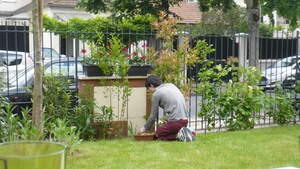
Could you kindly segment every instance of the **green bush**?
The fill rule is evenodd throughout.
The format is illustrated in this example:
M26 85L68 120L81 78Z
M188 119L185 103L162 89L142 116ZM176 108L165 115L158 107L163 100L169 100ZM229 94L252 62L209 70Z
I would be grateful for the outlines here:
M295 93L294 91L286 90L283 89L279 86L277 86L275 90L275 95L270 97L271 104L270 102L269 105L269 110L267 114L271 117L273 118L274 122L275 122L280 125L288 124L293 121L295 120L297 113L294 106L293 108L293 106L295 103Z
M268 96L261 87L257 86L261 78L261 74L257 68L251 67L245 68L241 67L237 67L233 64L230 63L224 66L218 65L211 67L212 62L205 62L198 75L201 80L196 92L202 96L202 100L200 104L200 111L198 115L207 121L207 126L209 130L218 127L224 127L230 130L235 130L250 129L254 127L256 121L259 117L260 111L265 111L274 121L276 123L281 125L288 124L294 120L296 116L296 111L294 106L295 102L295 91L285 90L277 87L274 95ZM230 74L232 79L227 82L222 79ZM216 126L219 121L224 121L223 126Z
M44 97L43 102L45 118L46 122L53 122L57 119L59 118L63 119L66 119L71 116L70 111L71 102L72 96L70 89L69 91L70 82L66 77L60 76L49 75L44 77L43 90Z
M255 122L255 112L259 112L267 98L261 88L256 85L261 80L261 76L257 69L252 67L244 68L235 66L234 58L233 60L229 60L228 64L224 66L218 65L211 67L212 62L206 62L198 75L201 80L196 92L202 96L202 101L200 104L201 107L198 115L206 120L208 129L212 129L217 127L216 123L220 121L220 120L225 122L225 126L218 126L219 127L225 127L229 130L237 130L254 128ZM232 78L227 82L223 80L227 76Z
M257 85L261 78L261 76L256 68L252 67L247 68L239 67L237 70L237 77L236 81L229 81L229 83L223 85L223 92L220 93L216 102L219 107L219 116L226 121L226 129L233 130L250 129L254 127L256 118L255 115L257 113L262 109L267 98L261 88L257 86Z
M66 22L60 21L44 15L43 20L44 18L43 27L47 30L53 32L60 35L64 37L75 38L82 40L86 40L91 42L95 42L99 40L97 36L95 36L95 32L99 32L105 34L105 36L111 34L122 33L122 37L123 43L127 44L133 39L136 41L145 38L145 36L142 36L141 33L147 33L151 32L151 28L150 23L156 19L150 16L137 16L116 21L109 18L103 17L98 17L90 19L71 18ZM107 39L110 37L104 37Z

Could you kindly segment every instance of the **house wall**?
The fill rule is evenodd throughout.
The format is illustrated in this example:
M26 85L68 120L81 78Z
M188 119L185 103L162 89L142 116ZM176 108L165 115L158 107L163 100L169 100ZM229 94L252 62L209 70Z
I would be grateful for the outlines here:
M1 2L0 0L1 11L14 11L30 3L32 1L30 0L14 0L16 1L10 0L11 1L2 0Z

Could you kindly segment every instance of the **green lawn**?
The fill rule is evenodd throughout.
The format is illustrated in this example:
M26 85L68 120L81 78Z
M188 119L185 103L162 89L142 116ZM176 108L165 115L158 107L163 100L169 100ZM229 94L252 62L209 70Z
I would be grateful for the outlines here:
M300 125L294 126L272 127L261 129L257 129L235 132L224 132L204 134L199 134L196 142L191 143L175 142L163 142L159 141L147 142L136 142L132 138L108 141L85 142L78 147L80 152L69 159L67 165L67 169L96 169L100 168L111 169L216 169L265 169L275 167L291 166L300 167L300 156L298 144L298 135L300 135Z

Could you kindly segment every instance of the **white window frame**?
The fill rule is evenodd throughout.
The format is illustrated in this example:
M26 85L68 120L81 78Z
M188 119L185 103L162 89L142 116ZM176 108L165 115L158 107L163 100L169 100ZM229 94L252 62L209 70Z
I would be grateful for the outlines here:
M18 0L0 0L0 1L4 2L13 3L14 3Z

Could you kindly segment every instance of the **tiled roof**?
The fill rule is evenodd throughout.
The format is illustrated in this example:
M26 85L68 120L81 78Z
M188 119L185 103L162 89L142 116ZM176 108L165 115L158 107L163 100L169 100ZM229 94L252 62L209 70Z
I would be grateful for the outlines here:
M197 23L201 21L201 19L202 15L197 3L182 2L178 5L180 6L174 6L170 8L171 11L175 13L179 16L180 16L182 20L181 19L180 23Z

